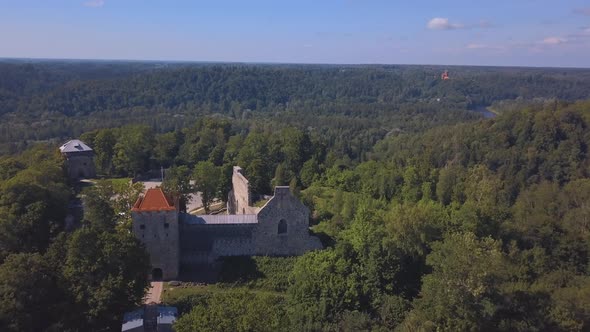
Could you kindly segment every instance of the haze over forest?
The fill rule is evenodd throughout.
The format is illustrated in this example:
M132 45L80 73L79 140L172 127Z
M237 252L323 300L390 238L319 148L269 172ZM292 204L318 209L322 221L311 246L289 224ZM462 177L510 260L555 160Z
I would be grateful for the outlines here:
M244 2L239 0L201 1L179 0L171 1L111 0L58 0L49 2L34 0L0 2L0 30L12 32L0 35L0 57L27 58L160 60L273 63L374 64L422 64L562 67L590 67L590 7L585 0L540 0L477 2L465 0L438 1L424 0L405 2L381 0L362 1L346 0L314 1L310 0L288 1L257 0Z

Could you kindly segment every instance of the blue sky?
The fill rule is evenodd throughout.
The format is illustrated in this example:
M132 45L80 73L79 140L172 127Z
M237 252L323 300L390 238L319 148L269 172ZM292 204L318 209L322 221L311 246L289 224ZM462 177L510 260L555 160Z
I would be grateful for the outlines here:
M533 0L317 0L111 0L0 0L0 57L217 61L315 63L352 63L539 66L590 67L590 1L566 0L557 1Z

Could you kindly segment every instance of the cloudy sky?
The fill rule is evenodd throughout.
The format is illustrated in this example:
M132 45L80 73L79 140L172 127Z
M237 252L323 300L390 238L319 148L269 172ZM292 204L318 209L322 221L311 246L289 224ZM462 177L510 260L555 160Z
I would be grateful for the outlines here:
M590 1L568 0L555 1L537 0L262 0L0 0L0 57L221 61L250 62L422 64L440 64L590 67Z

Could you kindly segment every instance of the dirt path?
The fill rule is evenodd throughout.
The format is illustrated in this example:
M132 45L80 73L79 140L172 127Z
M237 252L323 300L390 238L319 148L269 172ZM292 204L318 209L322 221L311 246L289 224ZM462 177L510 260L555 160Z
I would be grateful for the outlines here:
M161 295L163 287L163 282L159 281L155 282L151 282L151 286L149 290L144 299L144 303L147 304L155 303L158 304L161 302Z

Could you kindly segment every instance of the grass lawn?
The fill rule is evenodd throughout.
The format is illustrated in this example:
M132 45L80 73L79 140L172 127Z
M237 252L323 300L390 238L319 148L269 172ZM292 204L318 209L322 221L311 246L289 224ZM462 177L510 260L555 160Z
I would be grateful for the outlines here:
M226 204L225 203L220 201L220 202L211 203L210 210L211 213L216 212L222 210L226 207ZM190 214L197 215L206 215L204 207L201 207L190 211L189 212Z
M253 205L254 207L258 207L260 208L264 206L269 200L270 199L262 199L258 201L256 201Z
M215 284L207 285L197 285L184 283L179 286L171 286L167 283L164 283L162 298L163 303L174 303L180 301L178 300L184 297L197 296L205 296L213 294L221 294L223 293L228 294L239 292L247 292L259 294L264 294L278 296L286 296L286 293L265 290L253 289L247 287L220 285Z
M271 296L275 298L286 298L286 293L263 290L252 289L247 287L231 286L214 284L210 285L200 285L184 283L179 286L171 286L167 283L164 283L162 295L162 303L169 306L177 307L181 315L188 312L196 306L206 306L209 299L217 295L229 295L236 294L237 295L246 293L251 294Z
M110 180L112 182L113 186L121 186L129 184L131 180L131 178L113 178L109 179L106 180Z
M206 305L210 299L221 296L241 298L245 293L249 294L275 298L280 301L286 301L289 275L296 261L296 257L228 257L223 258L217 284L204 284L188 282L183 282L176 286L172 286L167 283L163 286L162 300L164 304L177 307L181 314L190 311L193 307Z

